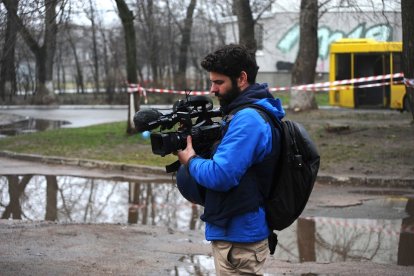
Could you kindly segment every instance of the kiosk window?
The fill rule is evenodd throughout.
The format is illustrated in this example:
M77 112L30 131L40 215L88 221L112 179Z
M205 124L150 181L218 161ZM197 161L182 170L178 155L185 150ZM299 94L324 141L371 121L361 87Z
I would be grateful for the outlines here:
M402 57L401 53L393 53L393 73L401 73L402 71L402 66L401 61Z
M351 79L351 54L337 54L336 57L336 78L334 79L338 80Z

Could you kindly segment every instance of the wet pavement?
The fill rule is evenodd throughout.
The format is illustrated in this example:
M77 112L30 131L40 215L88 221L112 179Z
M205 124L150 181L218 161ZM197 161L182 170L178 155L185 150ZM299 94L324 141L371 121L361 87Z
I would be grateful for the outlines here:
M13 116L21 116L22 120L31 118L36 119L59 121L66 121L70 124L66 124L62 127L81 127L110 122L127 121L128 119L128 106L124 105L104 105L92 106L88 105L68 106L61 105L63 106L39 106L35 107L31 106L0 106L0 116L3 114ZM157 105L141 105L141 108L153 108L162 109L171 108L171 106Z
M12 136L27 133L42 131L54 129L63 127L71 123L68 121L50 120L40 119L35 119L30 117L26 118L8 124L4 124L0 125L0 137L5 136Z

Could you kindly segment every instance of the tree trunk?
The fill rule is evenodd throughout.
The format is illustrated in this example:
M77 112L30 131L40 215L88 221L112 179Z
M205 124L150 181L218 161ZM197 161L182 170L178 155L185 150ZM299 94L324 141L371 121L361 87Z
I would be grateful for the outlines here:
M145 16L147 17L146 21L148 25L148 33L149 37L150 53L149 57L150 61L152 76L153 85L158 87L159 83L159 78L158 69L159 63L158 40L155 25L153 13L154 6L153 4L153 0L148 0L147 3L147 11Z
M195 8L196 4L196 0L192 0L187 8L186 18L184 22L184 27L182 31L182 36L180 48L179 59L178 63L179 63L177 75L176 80L177 85L176 89L188 89L186 81L186 74L188 55L188 50L190 46L191 42L191 35L193 20L193 15Z
M56 19L56 10L57 0L44 0L45 10L45 29L43 39L43 45L40 45L35 39L35 37L23 23L22 19L17 15L17 11L12 9L14 0L3 0L3 3L7 10L8 14L13 20L26 43L35 56L36 62L36 93L32 103L37 104L50 104L55 103L56 99L53 89L53 64L56 45L57 26Z
M3 219L8 219L11 217L14 219L21 219L22 213L20 202L20 198L22 194L23 194L25 190L27 185L31 179L33 175L25 175L20 182L19 177L15 175L6 175L8 181L9 191L9 198L10 196L9 205L5 209L1 217Z
M124 30L124 36L126 48L126 60L127 80L129 84L137 84L138 80L137 78L136 49L136 42L134 24L134 16L132 12L128 7L124 0L115 0L117 5L118 10L120 19L121 19ZM135 112L139 110L140 97L139 93L132 93L129 97L128 119L127 126L127 133L130 134L136 133L133 121L133 117Z
M45 220L52 221L56 221L57 219L57 196L58 190L57 177L55 176L46 176L46 186L47 184L46 191L46 209Z
M109 56L108 51L108 40L106 36L105 30L101 27L100 30L103 42L103 67L104 75L105 91L107 95L107 101L110 105L111 104L113 100L113 96L115 85L115 84L111 75L110 72Z
M318 40L317 36L318 22L318 0L301 0L300 15L300 34L299 51L292 70L292 86L297 85L314 83L315 77L315 71L318 55ZM290 103L289 107L296 111L301 111L313 109L317 109L317 103L313 92L296 90L292 90L291 93Z
M73 53L74 57L75 64L76 70L76 74L75 76L77 93L84 93L84 88L83 73L81 65L79 61L79 57L76 48L76 46L71 35L69 33L68 37L68 41Z
M233 0L233 8L236 13L238 21L239 37L239 44L242 44L255 53L257 49L257 44L255 39L255 35L254 28L255 22L253 18L249 0Z
M17 89L16 84L15 56L15 49L17 34L18 29L16 24L14 24L13 19L11 14L17 14L18 5L19 1L18 0L10 2L10 8L12 12L8 13L7 17L7 21L5 37L1 61L0 86L0 96L3 101L5 101L7 96L11 102L11 100Z
M92 37L92 42L93 62L93 69L94 67L93 73L96 93L99 93L100 88L99 67L97 40L97 34L96 36L97 30L96 31L95 12L94 7L92 1L93 0L89 0L90 16L91 25Z
M54 93L53 86L53 66L56 49L57 24L56 21L57 14L56 13L56 8L58 0L45 0L45 8L46 12L45 21L45 27L44 40L43 44L35 55L44 57L41 59L37 58L37 67L41 68L41 73L45 75L38 76L38 88L36 92L37 94L34 99L34 104L52 104L56 102L56 97Z
M412 15L414 12L414 1L410 0L401 0L402 25L403 39L403 70L405 79L414 79L414 19ZM414 87L406 86L406 94L409 101L411 111L413 120L414 122Z

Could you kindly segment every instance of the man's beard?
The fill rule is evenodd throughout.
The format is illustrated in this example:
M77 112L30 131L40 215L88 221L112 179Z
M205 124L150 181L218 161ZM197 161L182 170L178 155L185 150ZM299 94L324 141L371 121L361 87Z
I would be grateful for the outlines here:
M217 94L215 95L219 97L219 102L221 107L227 106L240 95L241 91L239 87L236 85L232 84L232 88L222 95L218 95L220 94L216 93Z

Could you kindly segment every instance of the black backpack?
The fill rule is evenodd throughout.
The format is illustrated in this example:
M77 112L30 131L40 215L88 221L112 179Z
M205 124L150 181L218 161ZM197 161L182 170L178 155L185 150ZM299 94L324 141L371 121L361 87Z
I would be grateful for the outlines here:
M273 182L269 193L265 196L265 207L268 224L271 230L283 230L292 224L300 215L304 209L312 191L318 172L320 161L320 157L316 147L304 127L300 124L294 121L286 120L279 121L263 107L259 105L252 104L244 107L250 107L254 108L266 116L271 123L281 131L281 148L279 160L274 171ZM273 232L269 238L269 248L272 255L277 244L277 235Z

